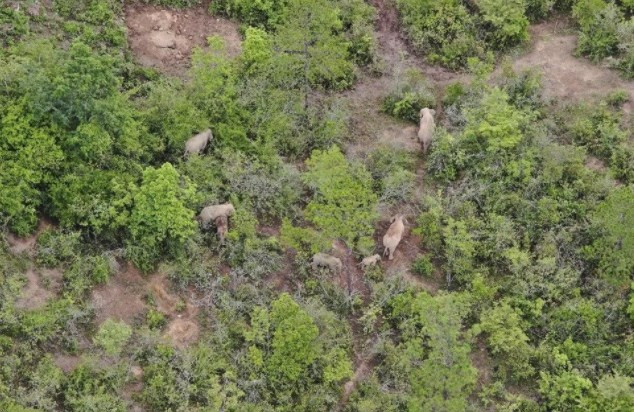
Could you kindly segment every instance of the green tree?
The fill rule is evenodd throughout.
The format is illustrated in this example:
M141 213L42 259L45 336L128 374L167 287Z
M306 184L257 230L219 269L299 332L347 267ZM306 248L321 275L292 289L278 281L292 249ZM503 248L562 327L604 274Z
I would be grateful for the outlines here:
M522 328L522 320L517 310L511 307L506 301L490 309L484 311L480 317L480 323L475 326L474 331L487 334L487 342L492 354L500 358L500 371L504 378L510 378L516 380L528 377L533 373L533 369L529 363L532 352L528 337Z
M267 362L267 369L273 383L282 386L296 383L305 372L307 368L316 358L318 354L315 342L319 332L317 327L312 319L288 294L284 293L276 300L272 304L270 315L270 322L273 329L273 335L271 343L271 354Z
M94 341L97 345L103 348L108 355L113 356L120 354L124 346L130 338L132 334L132 330L130 326L123 321L118 322L108 318L99 328L98 332L95 336Z
M524 137L523 130L527 123L528 117L509 103L509 97L506 92L498 88L494 88L485 95L480 104L466 113L467 125L464 131L464 137L469 141L475 141L483 145L489 152L498 152L513 149L521 143Z
M129 226L131 238L128 244L128 252L135 263L143 270L149 270L159 257L163 255L173 256L178 254L185 241L193 235L196 228L193 211L187 205L193 201L195 187L182 178L171 164L166 163L158 169L149 166L143 173L143 181L138 191L134 197L133 206L129 221Z
M306 109L310 104L309 99L312 89L319 86L338 90L350 87L354 78L354 66L350 59L347 42L341 34L343 27L337 8L328 0L292 0L286 10L284 23L278 26L273 44L275 49L278 53L275 66L278 71L278 80L280 84L287 84L294 88L300 88L304 94L304 102Z
M631 228L634 224L634 190L631 186L618 188L610 193L605 200L601 203L590 217L591 221L601 234L587 251L590 257L598 261L599 275L617 284L622 284L629 281L634 265L634 232Z
M494 46L501 47L507 47L515 45L528 39L529 35L528 30L529 22L525 15L526 5L526 0L480 0L477 4L481 14L481 17L488 29L487 33L490 37L490 41Z
M432 296L424 292L416 295L402 294L394 299L392 317L401 320L399 326L402 332L402 344L397 348L411 391L408 397L408 411L448 411L453 412L464 411L467 407L467 399L474 387L478 372L472 365L469 357L470 347L465 341L462 335L462 321L466 315L468 307L463 295L451 294Z
M53 179L54 174L61 166L64 156L56 142L54 129L36 127L34 117L26 109L23 103L17 102L0 110L0 225L7 225L14 231L20 235L26 235L35 228L38 218L37 213L44 197L44 189Z
M304 181L316 192L306 209L306 217L320 229L330 238L340 238L352 245L359 247L371 243L371 237L374 231L374 223L377 218L376 206L377 197L371 189L372 185L371 177L362 165L348 163L338 147L334 146L326 151L316 150L306 162L307 170L303 176Z

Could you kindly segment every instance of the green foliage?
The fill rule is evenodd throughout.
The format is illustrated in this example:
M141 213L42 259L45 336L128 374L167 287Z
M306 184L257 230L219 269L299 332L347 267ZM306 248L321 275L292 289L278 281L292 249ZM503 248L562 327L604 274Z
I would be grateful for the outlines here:
M40 234L37 240L37 246L36 259L37 263L49 267L55 267L61 264L70 262L79 255L81 236L81 232L70 232L47 229Z
M312 255L319 252L325 252L331 248L331 242L321 233L311 228L295 227L289 220L285 219L282 224L281 235L280 239L283 245L294 249L298 251L305 251Z
M303 175L304 182L316 192L306 209L306 217L331 239L340 238L349 244L358 246L367 238L371 237L374 231L373 225L377 217L376 206L377 199L371 188L371 179L368 173L362 165L348 163L338 147L334 146L326 151L314 151L310 159L306 160L307 170Z
M150 167L143 172L143 182L134 198L134 204L130 217L129 226L131 237L128 247L128 252L132 260L143 270L149 270L161 255L176 256L186 240L193 235L196 227L194 219L194 212L186 207L193 199L195 188L187 182L183 182L179 174L170 163L166 163L158 169Z
M393 309L391 317L398 320L403 335L398 349L399 363L411 388L407 398L408 409L417 411L434 410L459 411L466 409L468 397L476 381L477 371L471 364L469 357L470 348L461 336L461 326L466 307L460 295L449 294L433 297L424 292L414 296L403 294L396 297L391 305Z
M526 16L532 21L540 20L545 18L551 14L554 9L557 2L556 0L526 0Z
M150 329L155 329L159 330L167 324L167 320L164 314L155 309L151 308L146 315L146 323Z
M540 393L545 397L547 406L554 410L581 410L582 400L587 393L592 387L591 381L581 376L578 372L574 371L565 371L558 375L552 375L542 372L539 387Z
M500 356L500 373L505 379L519 380L527 378L534 372L529 362L532 354L531 348L528 342L528 337L522 329L522 320L518 311L511 307L506 301L493 308L486 310L481 314L480 323L475 326L475 330L479 333L484 333L488 336L487 342L492 354Z
M609 4L594 13L592 17L586 17L591 20L586 24L585 18L581 16L578 17L582 30L580 34L577 49L580 54L585 55L594 61L598 61L609 56L613 56L617 54L619 45L618 28L618 24L622 21L623 17L618 8L613 4Z
M270 318L273 334L271 345L272 351L266 366L274 385L293 384L298 380L317 356L317 349L314 344L319 332L311 317L287 294L283 294L272 303Z
M412 268L413 272L419 276L426 278L429 278L433 273L434 267L428 256L419 256L414 262Z
M132 334L132 328L123 321L118 322L108 318L104 323L101 324L97 333L94 338L94 342L104 350L107 355L114 356L119 355L130 338Z
M435 98L429 86L421 74L414 69L410 69L405 74L402 80L399 80L391 93L383 100L383 109L386 113L401 119L418 123L420 119L419 113L422 108L435 108Z
M434 1L426 0L397 0L397 5L402 20L409 36L416 48L428 56L431 62L436 62L448 67L455 69L465 66L469 57L479 56L484 53L483 47L477 40L475 32L476 26L473 18L461 2L453 0Z
M288 84L294 83L308 93L308 87L315 87L320 86L328 89L339 90L349 88L352 84L355 76L354 67L351 61L346 39L339 34L343 29L343 24L336 9L332 7L329 0L293 0L289 5L287 11L289 18L281 25L277 29L274 39L274 47L283 51L277 58L276 67L279 71L278 77Z
M479 0L478 5L482 19L486 27L489 29L486 34L492 46L504 48L515 45L527 40L529 36L528 31L529 22L524 13L526 7L525 0Z
M488 151L493 152L502 152L514 148L520 144L524 137L522 131L525 126L526 128L528 118L525 114L519 111L509 103L509 97L505 91L495 88L491 92L484 96L480 105L477 107L468 111L466 115L467 119L467 126L464 131L464 138L470 141L476 142Z
M180 8L191 7L195 6L201 3L201 0L145 0L143 1L152 4L154 4L176 8Z
M629 279L629 275L634 267L634 236L629 228L634 218L631 206L634 201L634 190L630 187L623 187L612 191L591 216L592 223L602 233L588 251L598 263L598 274L616 284L623 284Z
M3 166L0 171L0 223L9 226L12 230L21 235L29 234L35 227L37 222L37 212L43 200L40 188L51 182L55 170L59 168L64 156L55 140L55 133L53 129L37 127L34 117L25 109L25 103L16 103L0 110L0 162Z
M29 19L23 12L8 5L0 5L0 38L2 42L2 46L7 46L13 43L21 37L25 35L29 32Z
M285 16L285 12L290 0L263 0L259 1L239 0L219 0L211 3L210 10L214 12L221 12L227 15L238 19L247 25L252 26L256 26L268 28L272 28L276 26L282 21Z

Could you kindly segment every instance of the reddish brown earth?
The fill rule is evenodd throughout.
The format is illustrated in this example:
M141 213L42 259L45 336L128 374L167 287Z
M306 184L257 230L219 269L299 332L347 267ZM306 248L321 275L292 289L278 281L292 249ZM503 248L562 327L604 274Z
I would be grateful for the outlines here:
M221 36L225 41L226 51L229 56L239 55L241 48L241 40L237 24L223 18L210 15L208 11L209 1L197 7L177 10L169 9L137 2L127 4L125 8L125 20L128 30L128 40L133 53L139 63L145 66L156 68L162 72L171 75L181 75L189 68L191 53L195 47L207 47L207 38L211 36Z
M159 274L145 276L129 262L124 269L110 279L108 283L95 288L92 293L92 305L95 311L95 324L99 325L108 318L124 321L129 324L141 323L150 306L147 302L149 296L157 310L165 315L168 321L163 337L171 341L176 346L183 348L196 341L199 335L199 326L196 318L200 310L187 298L182 298L170 290L169 282L165 275Z

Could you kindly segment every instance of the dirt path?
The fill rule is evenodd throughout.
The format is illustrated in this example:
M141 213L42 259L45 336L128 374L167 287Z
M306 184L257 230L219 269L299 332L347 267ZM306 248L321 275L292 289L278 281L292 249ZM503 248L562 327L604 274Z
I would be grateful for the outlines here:
M521 56L514 61L513 66L516 70L537 69L542 75L545 97L567 102L572 101L587 101L606 94L617 89L625 90L630 96L630 101L624 107L624 111L629 114L634 107L634 81L627 81L620 76L619 72L599 64L594 64L585 58L578 58L574 56L577 43L577 35L572 33L568 22L557 19L538 24L531 27L533 42L529 52Z

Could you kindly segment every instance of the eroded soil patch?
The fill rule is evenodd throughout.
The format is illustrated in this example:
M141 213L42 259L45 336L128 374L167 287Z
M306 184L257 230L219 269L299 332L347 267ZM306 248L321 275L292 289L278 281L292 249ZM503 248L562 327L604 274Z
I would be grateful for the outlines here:
M182 75L190 65L190 58L193 48L207 46L207 38L211 36L219 36L224 39L228 55L234 56L240 53L241 47L241 38L236 24L226 19L210 15L208 11L208 1L203 4L194 8L175 10L140 3L128 4L125 9L125 19L128 30L128 36L130 47L138 62L144 66L153 67L164 73L172 75Z
M626 103L624 109L627 113L631 112L634 99L634 81L627 81L620 76L619 72L598 64L594 64L585 58L578 58L574 56L577 43L577 34L571 33L567 23L555 20L531 26L533 44L530 51L513 62L513 66L516 70L535 69L542 74L545 97L555 99L559 101L583 101L605 95L610 92L620 88L630 94L630 102Z
M46 219L42 219L39 223L37 229L35 233L29 236L25 237L19 237L12 233L8 233L7 238L8 243L10 252L14 254L19 254L24 253L33 254L37 240L40 234L48 228L52 227L52 223Z
M27 282L18 299L15 303L15 307L19 309L32 310L37 309L42 307L57 294L61 287L62 274L59 270L53 269L38 269L30 267L25 274Z
M198 339L200 329L196 319L199 309L188 299L184 299L170 291L168 278L162 274L156 274L144 276L133 265L128 263L123 271L112 277L108 283L94 289L92 293L92 305L95 312L95 324L99 325L107 319L111 318L131 324L143 322L143 317L152 306L167 317L167 323L163 336L178 347L185 347L194 342Z

